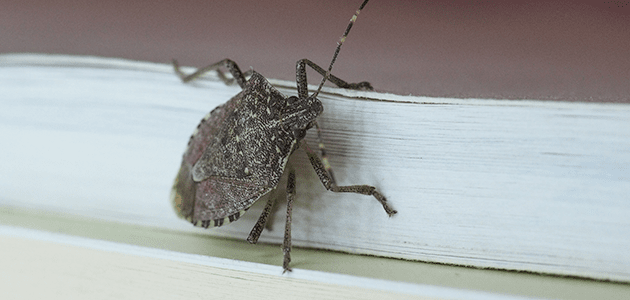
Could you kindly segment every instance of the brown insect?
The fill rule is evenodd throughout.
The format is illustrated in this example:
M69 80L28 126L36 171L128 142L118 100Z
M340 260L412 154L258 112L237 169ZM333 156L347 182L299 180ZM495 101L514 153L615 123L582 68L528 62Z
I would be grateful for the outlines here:
M209 227L220 226L237 220L257 200L277 187L291 154L299 148L305 150L314 169L325 188L334 192L348 192L374 196L381 204L390 217L397 212L387 205L386 198L372 186L366 185L338 186L335 181L320 138L321 159L307 144L304 139L306 131L314 127L320 132L316 119L323 111L323 104L316 98L327 79L341 88L373 90L368 82L348 83L330 74L341 47L362 8L367 4L365 0L350 21L343 36L339 42L329 67L327 71L307 59L297 61L297 96L286 97L277 90L259 73L252 71L243 74L235 62L226 59L200 69L189 75L183 74L175 60L173 62L175 70L184 82L189 82L210 71L217 71L221 79L228 83L235 80L242 89L240 93L205 116L191 136L172 190L172 200L179 216L188 220L196 226ZM283 264L284 271L289 271L291 244L291 220L292 204L295 197L295 171L289 167L287 190L287 218L283 246L284 259ZM256 243L266 223L275 199L270 198L247 240L251 243ZM309 96L305 71L307 65L324 76L316 92ZM219 68L225 67L234 78L229 80Z

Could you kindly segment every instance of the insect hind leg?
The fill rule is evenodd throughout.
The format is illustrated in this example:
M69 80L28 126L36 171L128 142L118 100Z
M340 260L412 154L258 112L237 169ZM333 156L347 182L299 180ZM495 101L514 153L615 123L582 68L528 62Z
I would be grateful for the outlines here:
M370 195L376 198L390 217L398 212L389 206L385 197L372 186L365 185L338 186L326 169L325 165L317 155L308 145L305 140L302 140L301 145L306 152L313 167L320 180L326 189L335 192L348 192L366 195Z
M173 59L172 63L176 74L180 77L183 82L189 82L198 79L205 74L213 70L217 72L219 78L227 85L231 85L235 80L241 88L244 88L247 76L248 76L253 72L249 70L243 73L235 62L229 59L224 59L216 63L200 68L192 74L186 74L182 72L177 60ZM222 70L219 68L224 67L229 71L233 78L227 78Z

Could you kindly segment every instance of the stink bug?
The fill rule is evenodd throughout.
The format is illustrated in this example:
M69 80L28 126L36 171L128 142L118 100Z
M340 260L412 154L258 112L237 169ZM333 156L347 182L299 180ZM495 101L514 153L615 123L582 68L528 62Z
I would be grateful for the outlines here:
M237 95L205 116L191 136L178 174L173 185L171 197L178 215L194 224L205 228L224 225L235 221L257 200L277 187L291 154L300 147L305 150L314 169L325 188L334 192L348 192L374 196L381 204L390 217L397 212L387 205L386 198L372 186L366 185L340 186L336 184L320 138L321 158L309 147L304 139L306 131L314 127L320 132L316 119L323 111L323 105L316 97L327 79L341 88L373 90L369 82L348 83L330 74L339 51L359 13L369 0L365 0L353 16L338 44L332 60L327 71L307 59L297 61L297 96L286 97L276 89L261 75L253 70L243 74L235 62L226 59L198 70L194 74L186 75L180 69L177 61L173 61L175 71L185 83L195 79L207 72L215 70L226 83L235 80L242 89ZM289 167L287 190L287 218L283 246L283 270L289 271L291 240L290 232L292 204L295 197L295 171ZM275 199L270 198L247 240L251 243L256 243L265 225ZM324 76L316 92L309 96L305 71L307 65ZM233 79L226 78L220 67L225 67L231 74Z

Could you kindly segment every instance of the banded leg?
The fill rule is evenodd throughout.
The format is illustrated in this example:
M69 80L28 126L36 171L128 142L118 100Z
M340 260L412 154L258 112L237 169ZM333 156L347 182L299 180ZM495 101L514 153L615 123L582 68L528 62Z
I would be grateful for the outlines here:
M286 220L285 231L282 249L284 254L283 263L283 273L287 271L291 271L291 268L289 268L289 264L291 260L290 254L291 248L291 234L292 212L292 205L296 195L295 178L295 171L291 168L288 175L287 190L287 211Z
M266 224L276 198L270 196L257 222L254 226L249 235L247 241L252 244L256 244Z
M301 140L301 145L305 150L314 169L320 180L326 189L333 192L348 192L374 196L381 204L386 212L390 217L397 213L397 211L393 209L388 205L385 197L372 186L366 185L337 186L326 170L326 169L322 161L312 149L311 150L305 140Z
M215 70L220 78L226 85L231 85L235 80L241 88L245 88L244 87L246 81L245 77L251 74L251 69L243 74L235 62L229 59L225 59L218 62L199 69L193 73L188 75L184 74L181 70L177 60L172 61L174 69L184 83L194 80L199 78L206 73ZM230 79L226 77L224 73L218 68L225 67L231 74L233 78Z

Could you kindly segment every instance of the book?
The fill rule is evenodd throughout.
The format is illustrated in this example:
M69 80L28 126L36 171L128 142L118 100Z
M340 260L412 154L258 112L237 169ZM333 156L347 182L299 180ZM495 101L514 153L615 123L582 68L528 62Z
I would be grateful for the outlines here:
M630 130L630 105L624 104L482 99L458 99L405 96L368 91L354 91L325 87L319 97L325 107L319 121L330 162L340 185L369 184L380 190L399 213L390 219L375 199L360 195L336 194L325 190L301 149L295 152L290 161L297 171L297 196L293 210L292 244L301 247L485 269L510 270L622 282L630 282L630 200ZM170 65L91 57L27 54L5 54L0 56L0 158L0 206L62 213L141 226L245 240L265 202L260 200L237 222L219 228L199 229L176 217L169 200L170 190L189 136L204 115L239 92L239 86L227 86L212 73L191 84L182 84ZM281 200L270 231L263 231L260 242L281 244L285 217ZM295 82L269 80L285 95L295 95ZM306 140L314 149L318 146L315 132L309 132Z

